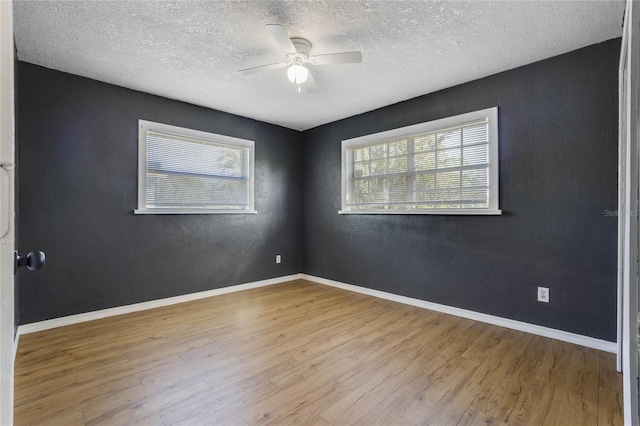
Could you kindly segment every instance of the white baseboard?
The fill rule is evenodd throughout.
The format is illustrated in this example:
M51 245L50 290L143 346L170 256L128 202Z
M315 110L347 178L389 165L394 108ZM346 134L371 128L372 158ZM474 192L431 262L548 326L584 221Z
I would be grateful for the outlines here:
M449 306L344 283L306 274L296 274L287 276L248 283L178 296L80 314L63 317L19 326L14 343L14 360L18 344L21 335L94 320L166 306L255 288L277 284L300 279L405 304L499 326L546 337L612 353L617 353L617 347L616 343L537 325Z
M305 274L301 274L301 278L305 280L342 289L367 295L405 304L444 313L477 321L525 332L575 344L612 353L617 353L617 347L616 343L550 328L491 315L435 303L353 285L318 277Z
M14 351L17 350L18 342L20 335L32 333L69 325L125 314L196 300L261 287L277 284L300 279L303 274L295 274L287 276L253 282L200 292L155 300L79 314L62 317L23 325L19 326L14 345Z
M14 336L13 349L13 363L15 364L18 348L20 336L20 327L18 327L18 329L16 331L16 335Z

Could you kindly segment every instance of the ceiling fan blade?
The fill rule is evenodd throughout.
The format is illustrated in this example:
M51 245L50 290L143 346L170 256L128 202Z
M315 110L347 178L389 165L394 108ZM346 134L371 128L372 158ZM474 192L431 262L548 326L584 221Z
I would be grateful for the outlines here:
M290 54L296 54L296 49L286 31L281 25L273 24L266 24L267 29L278 43L285 53Z
M310 58L310 62L315 65L341 64L342 63L362 63L362 56L361 52L357 51L352 52L347 52L328 54L319 55L315 55Z
M314 79L310 71L309 72L306 81L300 85L302 91L309 93L315 91L317 87Z
M287 66L287 62L280 62L282 63L277 63L259 66L249 68L240 70L238 71L239 73L248 74L252 74L264 71L283 68Z

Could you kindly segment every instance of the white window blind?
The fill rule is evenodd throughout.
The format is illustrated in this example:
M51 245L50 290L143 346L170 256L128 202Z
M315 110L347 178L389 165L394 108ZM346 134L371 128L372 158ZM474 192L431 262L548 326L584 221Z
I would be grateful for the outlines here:
M139 151L139 206L135 213L254 213L253 200L253 159L254 147L253 142L221 135L213 134L140 120Z
M343 204L341 213L415 213L498 214L497 113L497 108L484 110L349 140L343 142Z

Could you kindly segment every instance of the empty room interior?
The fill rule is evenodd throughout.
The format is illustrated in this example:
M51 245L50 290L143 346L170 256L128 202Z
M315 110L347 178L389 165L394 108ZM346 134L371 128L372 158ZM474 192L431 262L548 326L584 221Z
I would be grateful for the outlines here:
M633 1L220 1L12 1L2 5L12 60L2 73L12 73L14 160L2 163L14 178L12 234L17 270L10 270L12 326L1 324L14 346L1 348L13 365L13 382L2 397L15 425L284 425L637 425L637 389L627 390L625 378L637 375L637 312L626 315L623 272L633 277L636 265L622 261L637 234L637 172L633 160L621 160L621 134L628 135L621 112L638 94L625 63L636 73L636 53L625 54L638 33ZM620 94L626 77L631 81L631 99ZM635 324L636 336L624 339L625 324ZM632 202L620 204L625 189Z

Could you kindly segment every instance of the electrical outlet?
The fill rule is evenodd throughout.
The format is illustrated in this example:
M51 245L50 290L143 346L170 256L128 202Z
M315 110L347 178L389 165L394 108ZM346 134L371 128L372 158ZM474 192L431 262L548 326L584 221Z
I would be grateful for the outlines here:
M276 255L275 262L278 264L282 263L281 262L281 255L277 254L279 255Z
M550 299L549 288L543 287L538 287L538 296L537 300L540 302L549 303Z

